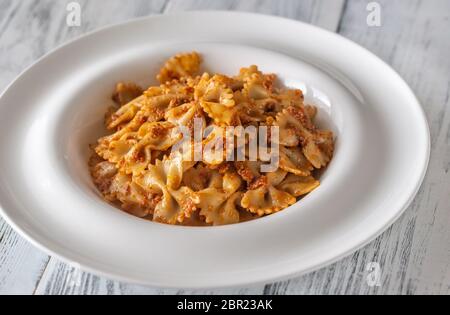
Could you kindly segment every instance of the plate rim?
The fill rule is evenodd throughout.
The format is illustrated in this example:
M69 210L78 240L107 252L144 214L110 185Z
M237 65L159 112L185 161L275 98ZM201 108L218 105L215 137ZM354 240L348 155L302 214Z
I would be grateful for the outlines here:
M200 289L211 288L225 288L250 285L263 284L297 277L330 265L350 255L373 241L384 232L401 217L414 200L425 179L430 161L431 155L431 135L426 115L423 107L412 89L394 68L368 49L339 34L305 22L284 17L251 12L214 10L193 10L179 12L154 14L142 17L130 19L122 22L109 24L80 35L50 50L27 67L9 84L4 89L0 94L0 99L29 71L38 64L50 57L56 52L80 40L97 34L106 31L147 20L169 17L219 14L225 16L254 16L273 20L294 22L317 32L324 32L356 48L364 50L364 52L383 64L387 67L414 99L415 103L410 106L416 106L420 113L420 117L424 124L426 135L426 148L424 165L420 165L421 170L419 178L407 201L396 211L394 216L374 233L359 241L339 255L315 265L300 271L286 273L282 276L272 275L266 276L257 281L245 280L231 283L226 282L217 285L209 286L193 283L182 288ZM53 257L72 266L75 265L84 271L120 281L163 288L181 288L174 284L162 284L157 281L150 281L136 278L117 273L106 271L94 266L94 263L87 264L78 262L74 259L69 258L70 254L70 249L62 255L50 248L51 244L45 241L45 237L38 241L34 237L11 218L4 209L0 198L0 216L21 236L38 249Z

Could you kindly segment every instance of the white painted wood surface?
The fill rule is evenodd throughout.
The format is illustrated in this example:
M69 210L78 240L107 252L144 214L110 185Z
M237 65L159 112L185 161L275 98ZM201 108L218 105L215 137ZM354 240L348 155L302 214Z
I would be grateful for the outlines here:
M40 252L21 238L0 218L0 294L165 294L169 293L184 294L195 293L263 294L450 294L450 100L450 37L448 33L450 26L450 0L378 0L382 10L382 27L368 27L366 23L368 0L153 0L114 0L78 0L82 7L82 25L78 28L67 28L66 23L66 0L0 0L0 90L4 89L20 72L42 55L65 41L102 26L149 14L190 10L214 9L247 11L278 15L308 22L341 34L368 48L394 67L413 88L423 105L429 120L432 137L432 155L429 170L423 186L413 204L391 228L369 245L339 262L310 274L289 281L252 287L194 291L158 289L117 282L80 271ZM382 270L380 287L368 287L366 266L370 261L379 263Z

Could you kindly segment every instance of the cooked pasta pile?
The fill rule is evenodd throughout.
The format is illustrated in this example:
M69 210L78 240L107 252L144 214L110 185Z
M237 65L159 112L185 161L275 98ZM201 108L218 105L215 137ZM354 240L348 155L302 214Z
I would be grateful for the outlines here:
M209 74L197 75L202 58L196 53L176 55L167 61L157 77L161 84L144 90L132 83L119 83L113 96L116 106L107 112L104 123L111 134L99 139L90 162L91 171L94 182L107 201L119 206L125 211L139 217L163 223L195 226L231 224L250 220L277 212L295 203L300 197L319 187L319 181L313 177L314 170L325 168L331 160L334 148L333 132L317 129L313 122L317 112L315 107L304 104L303 93L298 90L277 87L275 74L263 74L256 65L241 69L237 76L231 77L220 74ZM214 126L279 126L279 168L272 173L262 173L260 167L264 161L233 161L206 159L197 162L184 158L183 153L171 152L172 147L181 141L180 125L192 129L194 120L201 120L203 127ZM211 141L211 135L202 141Z

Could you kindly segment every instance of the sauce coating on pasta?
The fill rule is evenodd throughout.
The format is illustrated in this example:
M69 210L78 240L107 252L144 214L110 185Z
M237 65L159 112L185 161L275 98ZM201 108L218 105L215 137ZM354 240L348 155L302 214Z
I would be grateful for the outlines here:
M276 74L263 74L256 65L244 68L235 76L208 73L198 74L202 57L197 52L175 55L165 63L157 77L161 84L144 89L133 83L119 83L113 94L115 105L105 114L105 125L111 134L99 139L93 147L93 154L89 164L93 180L106 201L135 216L167 224L202 226L231 224L251 220L283 210L319 186L314 171L325 168L332 159L334 148L334 137L331 131L318 129L313 122L318 111L314 106L305 105L302 91L278 87ZM252 144L257 133L244 133L241 143L237 138L243 132L262 129L268 130L265 138L270 159L276 154L276 168L264 173L262 167L268 163L268 159L264 159L260 149ZM256 147L256 153L251 160L252 150ZM187 141L186 134L192 136Z

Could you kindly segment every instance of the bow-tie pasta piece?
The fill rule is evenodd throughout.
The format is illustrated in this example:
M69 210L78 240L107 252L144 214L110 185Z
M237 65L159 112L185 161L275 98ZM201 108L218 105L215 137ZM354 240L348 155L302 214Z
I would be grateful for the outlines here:
M171 161L157 161L155 165L149 165L148 170L142 175L136 178L136 182L143 188L160 196L160 200L154 210L153 219L159 222L171 224L177 224L183 222L185 218L189 218L196 210L196 206L200 201L198 197L192 190L185 186L181 187L177 187L177 183L181 182L182 175L178 165L173 165Z
M208 89L211 82L211 77L208 72L207 74L205 71L200 77L197 83L194 88L194 99L197 101L201 100L201 99L205 94Z
M187 103L180 106L175 107L167 111L165 115L165 119L175 125L184 126L188 125L190 121L194 118L194 116L199 109L198 106L194 103Z
M186 171L183 176L183 185L184 185L197 192L201 190L205 189L209 187L214 187L216 188L221 186L222 184L221 182L222 180L218 171L207 168L203 163L199 163L196 167L191 168Z
M313 164L315 168L319 169L324 167L328 165L333 155L334 151L334 144L333 133L330 131L322 130L318 130L313 134L305 140L303 151L307 159Z
M288 107L288 108L279 113L276 118L276 125L279 126L280 144L284 146L291 147L295 147L301 145L301 140L310 134L310 131L307 130L302 123L306 120L304 112L304 111L300 106L298 109L295 107Z
M199 77L194 78L188 77L184 77L179 79L167 82L163 84L159 87L163 94L170 95L177 95L182 96L188 102L194 100L194 94L195 88L198 83ZM149 88L154 90L154 87ZM145 94L147 94L152 91L149 91Z
M189 96L184 93L180 93L176 91L172 91L163 86L159 87L151 87L141 95L118 109L108 120L107 128L111 130L127 128L131 130L133 128L146 121L149 122L155 122L164 118L165 111L171 106L175 104L180 104L189 101Z
M251 80L252 76L255 75L261 76L265 75L258 69L258 66L254 65L252 65L247 68L245 67L241 68L238 75L233 78L236 80L242 82L242 87L240 88L243 88L244 84L250 80Z
M210 118L213 119L216 124L235 125L239 125L237 110L234 99L234 93L232 89L226 85L223 79L219 76L214 76L210 79L208 74L204 74L196 91L196 97L199 101L201 106Z
M243 90L245 95L249 98L255 101L267 99L270 97L270 93L268 89L264 86L264 76L255 73L248 78L244 84L244 88Z
M131 214L143 218L153 214L155 206L155 201L158 200L158 196L149 191L145 190L133 181L131 176L119 172L113 179L110 186L110 191L108 196L111 202L117 200L121 203L122 209Z
M157 79L162 83L185 77L190 77L196 74L200 67L201 59L200 55L195 52L191 52L193 53L178 54L168 60L160 71L159 76L158 74Z
M159 151L164 151L168 149L181 138L174 125L168 122L159 122L157 123L146 123L142 125L136 133L134 133L134 138L129 147L126 146L128 142L119 141L111 143L109 147L114 148L115 143L121 144L123 146L122 151L123 155L115 155L119 160L115 161L122 170L127 174L132 174L137 175L141 174L152 160L152 150ZM105 151L110 153L116 151Z
M235 107L235 102L233 98L233 90L228 86L229 82L224 76L220 75L215 75L209 80L201 98L202 100L208 102L214 102L226 107Z
M179 225L195 227L200 227L211 226L211 224L207 224L204 219L204 218L201 217L198 211L193 213L192 213L191 217L187 218L183 219L185 220Z
M226 152L225 148L226 140L225 128L218 126L213 125L206 130L210 132L209 133L202 143L203 147L203 162L208 165L212 166L213 168L218 166L222 164L226 159Z
M257 81L258 85L262 85L266 92L272 93L275 89L274 90L277 77L275 74L265 74L259 70L259 69L255 64L247 68L241 68L239 73L234 79L241 82L241 88L245 89L245 84L254 83Z
M241 182L240 176L233 172L228 172L223 176L217 173L216 174L211 182L209 187L196 193L200 201L198 205L200 211L200 215L204 217L206 222L215 225L230 224L239 222L239 213L234 204L236 200L234 200L227 202L230 197L240 188Z
M135 116L139 110L140 106L136 102L132 102L128 104L124 106L123 106L113 114L111 116L108 120L108 123L107 128L111 130L113 130L117 128L122 124L126 123L132 120ZM136 100L138 102L144 99L144 97L138 97L140 98Z
M317 107L310 105L306 105L304 108L306 113L312 122L313 121L314 121L316 117L318 112Z
M107 161L94 161L90 160L92 161L91 170L91 174L94 180L95 185L99 188L100 192L105 195L110 194L110 189L111 183L118 170L117 169L115 164ZM92 157L96 158L97 156Z
M243 161L241 162L235 162L235 167L238 173L242 178L245 182L246 181L249 185L261 176L260 170L261 168L262 163L259 161Z
M277 187L277 188L290 194L296 197L300 197L309 193L315 189L320 185L319 181L311 176L298 176L294 174L289 174Z
M133 83L125 83L121 82L116 85L116 88L112 98L117 105L122 106L130 102L138 97L143 94L143 92L142 88L137 85Z
M317 169L327 166L333 155L334 149L334 143L333 134L331 131L319 130L314 126L310 118L302 107L297 107L291 106L277 116L277 123L280 128L280 144L286 146L296 146L301 145L305 156L312 164Z
M114 163L119 163L130 151L136 144L138 142L136 133L125 133L120 139L114 140L110 142L106 142L101 141L95 149L96 153L103 158L108 161Z
M167 184L170 188L174 188L174 189L178 188L181 184L184 176L184 173L190 169L195 166L196 162L194 161L186 160L184 156L179 152L172 152L169 157L169 158L164 160L165 169L168 179Z
M121 82L116 85L115 93L114 91L112 98L115 103L119 108L127 104L130 104L130 106L123 108L119 113L116 106L110 106L105 116L105 124L107 128L112 130L118 127L122 123L128 121L132 119L136 113L139 107L130 102L134 100L139 98L143 93L142 88L137 85L133 83L123 83Z
M111 130L119 128L133 120L133 119L140 110L146 106L149 106L154 103L153 100L156 96L149 97L145 94L141 95L127 103L121 106L112 116L109 123L108 122L107 128ZM161 94L157 95L161 97Z
M159 122L155 123L144 123L135 134L133 132L134 138L130 140L125 140L113 141L109 146L109 150L101 152L103 157L110 161L118 163L118 166L127 174L139 175L143 172L152 159L152 150L159 151L165 151L171 147L180 140L181 136L173 124L169 122ZM111 153L113 157L109 157Z
M297 147L291 148L280 146L279 159L279 167L284 170L291 173L301 176L309 176L314 168L312 164L307 160L303 153L301 149Z
M143 126L148 126L153 120L149 111L153 111L147 107L140 110L132 120L131 122L113 134L99 139L98 144L95 151L106 160L117 163L127 154L136 143L143 138L142 134ZM165 122L166 126L169 123ZM153 130L157 129L155 126ZM173 130L172 134L176 132ZM156 150L159 148L152 148ZM139 139L136 138L140 135ZM165 125L161 123L160 125ZM143 123L147 121L147 123Z
M154 122L152 123L146 123L142 125L137 134L140 140L137 145L141 147L149 146L151 149L156 150L163 151L168 149L171 147L181 139L181 135L175 125L169 122Z
M177 107L171 109L166 112L165 117L166 120L180 127L187 127L190 133L190 137L194 135L194 127L195 119L201 122L199 127L203 129L206 128L206 121L204 113L202 110L200 105L196 102L190 102Z
M127 174L132 174L136 176L142 174L145 170L152 160L152 151L150 145L140 145L138 144L134 145L131 149L123 158L117 165Z
M263 112L266 118L269 117L275 118L279 112L283 109L283 105L276 99L272 97L268 98L254 101L254 107L260 109L258 110ZM261 121L264 122L264 120Z
M245 211L240 211L240 204L243 194L242 192L236 192L230 196L224 203L217 207L209 208L200 212L205 218L205 222L211 224L215 226L220 225L225 225L238 223L242 221L240 217L245 218Z
M236 107L239 118L242 124L246 124L262 122L266 120L267 116L264 106L258 105L257 101L252 100L248 98L248 96L240 91L234 91L234 99L236 103ZM261 101L266 102L266 99Z
M251 212L261 216L271 214L279 211L295 203L297 198L288 193L274 188L281 183L287 174L285 171L279 170L278 171L262 176L260 182L260 187L247 191L244 195L241 202L241 206Z
M280 111L282 107L283 108L287 108L291 106L303 107L304 100L304 96L301 90L295 89L294 90L290 89L283 89L273 96L279 103L281 106Z

